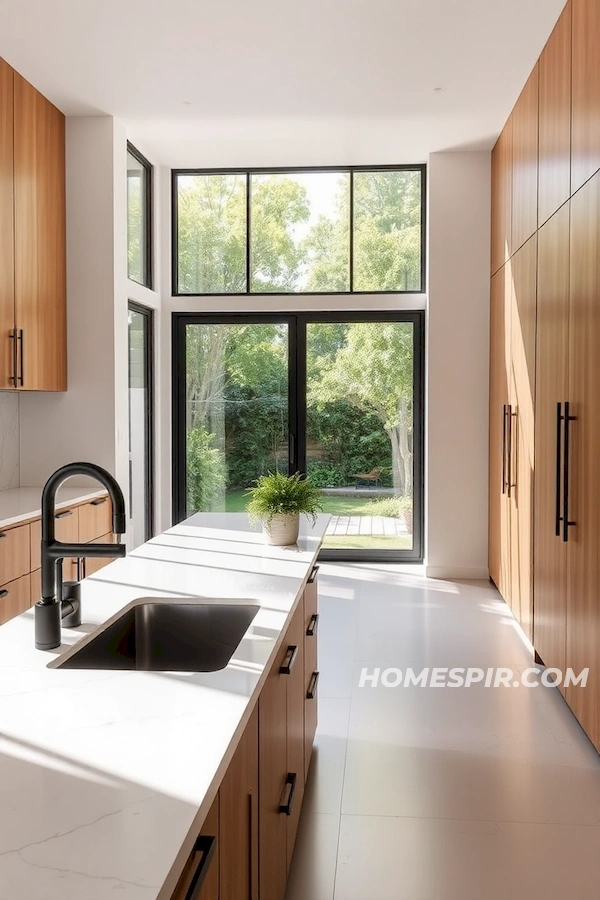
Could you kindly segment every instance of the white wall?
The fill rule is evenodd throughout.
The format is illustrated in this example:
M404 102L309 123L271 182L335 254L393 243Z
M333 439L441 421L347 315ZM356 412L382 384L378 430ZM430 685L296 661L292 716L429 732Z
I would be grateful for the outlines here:
M487 518L488 472L489 281L490 259L490 153L449 152L432 154L428 164L429 187L429 282L428 286L426 463L427 477L426 515L427 519L427 574L437 577L486 578L488 573L488 522Z
M65 463L77 460L93 461L105 467L118 478L127 497L127 322L126 297L123 287L126 276L126 136L118 122L110 117L66 118L67 181L67 311L68 333L68 392L22 394L21 399L21 485L41 485L54 470Z
M19 486L19 396L16 392L0 391L0 490L12 489Z

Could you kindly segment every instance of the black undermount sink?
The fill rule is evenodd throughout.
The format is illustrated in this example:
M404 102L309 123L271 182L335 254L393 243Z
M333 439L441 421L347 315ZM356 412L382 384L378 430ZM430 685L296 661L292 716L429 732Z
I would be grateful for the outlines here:
M143 601L125 611L118 619L102 629L90 640L66 658L50 665L57 668L157 671L212 672L226 667L260 607L252 604L232 604L173 601L167 602L156 598Z

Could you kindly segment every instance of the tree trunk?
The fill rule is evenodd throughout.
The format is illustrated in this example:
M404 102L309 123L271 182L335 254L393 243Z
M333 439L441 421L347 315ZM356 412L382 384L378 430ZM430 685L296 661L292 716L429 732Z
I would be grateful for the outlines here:
M399 419L397 429L400 455L402 459L404 468L404 494L412 497L413 485L413 455L409 443L409 433L412 423L412 418L410 414L406 398L401 397L399 404Z
M404 495L404 463L401 455L398 428L385 428L390 439L392 452L392 475L394 492L399 495Z

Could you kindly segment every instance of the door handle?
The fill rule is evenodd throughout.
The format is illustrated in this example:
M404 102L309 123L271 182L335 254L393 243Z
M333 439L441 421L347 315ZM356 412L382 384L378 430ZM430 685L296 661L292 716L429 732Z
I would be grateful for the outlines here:
M16 388L18 382L17 377L17 333L15 328L9 333L9 340L13 342L12 345L12 374L9 378L9 382L13 384Z
M569 521L569 477L570 455L570 422L576 420L576 417L570 415L570 404L567 400L564 405L564 414L563 418L564 426L563 451L563 514L562 518L563 530L563 541L568 543L568 531L569 527L576 525L576 521Z
M319 568L319 566L315 565L311 571L306 583L310 584L314 583L316 579Z
M20 349L19 382L21 386L24 386L24 333L23 329L19 329L17 338Z
M562 413L562 403L557 402L556 427L556 462L555 485L555 533L559 538L561 531L560 524L562 520L561 513L561 456L562 442L561 437L563 416Z
M290 674L297 656L298 646L289 646L283 661L280 667L280 674L290 675Z
M308 688L307 687L306 698L308 700L313 700L315 697L320 673L318 671L314 671L311 676Z
M284 791L279 808L279 812L291 817L292 811L293 800L297 779L296 773L288 773L284 787Z
M513 481L513 419L517 419L517 411L513 412L513 407L509 404L507 407L507 493L509 498L511 498L513 488L516 488L516 481Z
M502 495L506 494L507 490L506 475L506 458L507 436L507 407L505 403L503 406L502 446Z
M200 854L202 857L196 869L188 890L184 900L199 900L201 893L202 885L204 881L216 847L216 837L210 836L199 836L194 844L193 855Z
M312 637L316 634L318 623L319 618L319 614L316 613L311 615L306 631L306 636Z

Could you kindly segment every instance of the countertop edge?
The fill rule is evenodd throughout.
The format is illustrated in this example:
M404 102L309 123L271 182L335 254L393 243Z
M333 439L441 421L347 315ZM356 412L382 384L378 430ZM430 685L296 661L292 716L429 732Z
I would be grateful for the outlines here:
M89 489L81 488L80 492L78 491L76 496L57 501L55 508L60 511L65 508L76 505L82 505L107 494L105 488L93 489ZM12 515L4 517L0 516L0 530L28 523L37 519L41 518L41 507L32 509L29 505L26 511L16 513ZM11 489L10 494L20 490L29 491L34 490L38 492L41 500L42 488L35 487ZM0 494L0 510L2 503L2 494L7 492L2 491Z

